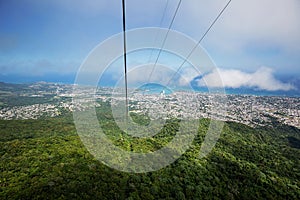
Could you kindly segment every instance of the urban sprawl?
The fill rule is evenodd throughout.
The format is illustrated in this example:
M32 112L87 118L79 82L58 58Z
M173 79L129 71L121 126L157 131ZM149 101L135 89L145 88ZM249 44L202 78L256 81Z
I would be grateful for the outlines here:
M176 117L177 118L191 118L195 119L202 118L208 118L225 121L230 121L242 123L253 127L270 125L274 120L280 123L300 128L300 98L293 97L275 96L234 95L215 94L186 91L177 91L170 94L165 94L164 91L152 94L129 90L129 103L128 108L130 112L147 115L151 119ZM42 117L53 117L61 115L63 111L83 110L92 106L101 107L100 102L109 102L113 110L120 102L125 102L124 93L120 90L115 90L112 88L99 88L95 91L93 88L83 87L75 87L71 85L65 85L53 84L49 85L50 89L46 91L38 90L39 84L33 85L38 89L33 93L28 93L22 94L22 96L35 97L41 97L51 95L56 99L61 100L54 103L45 103L29 105L1 107L0 112L0 119L8 120L19 119L38 119Z

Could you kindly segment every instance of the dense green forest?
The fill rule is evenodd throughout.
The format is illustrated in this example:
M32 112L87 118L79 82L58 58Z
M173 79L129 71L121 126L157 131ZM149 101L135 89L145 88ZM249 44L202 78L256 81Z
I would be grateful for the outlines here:
M138 174L121 172L110 168L94 158L84 146L78 136L70 113L66 113L66 115L54 118L48 118L37 120L22 120L0 121L0 155L1 159L0 192L0 199L300 199L300 130L296 128L282 125L275 122L272 127L266 127L252 128L245 125L234 123L226 123L221 136L212 152L205 158L199 159L199 150L209 124L209 119L201 119L198 133L190 149L174 163L158 171ZM136 139L129 137L116 128L109 109L105 110L105 105L98 114L102 128L115 144L129 151L146 152L160 148L164 145L176 134L178 122L177 120L169 120L161 132L152 138ZM141 124L147 124L147 119L141 118ZM135 115L135 120L139 122L139 116Z

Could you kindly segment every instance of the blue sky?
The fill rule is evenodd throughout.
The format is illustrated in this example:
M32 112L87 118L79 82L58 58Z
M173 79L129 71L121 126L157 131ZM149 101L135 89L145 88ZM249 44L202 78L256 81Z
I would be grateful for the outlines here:
M79 67L91 50L101 42L113 35L122 31L121 0L100 0L96 1L86 0L8 0L0 2L0 81L25 82L31 82L35 80L51 80L61 82L72 82ZM226 87L256 87L267 90L290 90L299 86L291 85L284 85L280 77L291 77L296 80L300 74L300 1L296 0L233 0L225 12L204 40L202 45L219 68L219 72ZM197 41L227 2L223 0L183 0L177 16L176 17L172 29L182 32ZM167 0L127 0L127 28L159 27ZM169 24L177 4L178 0L169 0L165 17L161 25L166 28ZM200 74L187 73L191 80ZM269 82L254 81L255 77ZM213 72L208 78L214 76ZM271 85L279 85L275 88Z

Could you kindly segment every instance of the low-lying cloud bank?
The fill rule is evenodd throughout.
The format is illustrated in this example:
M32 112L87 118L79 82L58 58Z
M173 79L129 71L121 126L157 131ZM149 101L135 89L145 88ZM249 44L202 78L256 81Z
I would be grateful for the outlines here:
M272 69L265 67L261 67L255 72L249 73L234 69L217 69L208 74L203 76L203 78L198 80L198 86L216 87L235 88L239 88L243 87L254 88L259 90L276 91L278 90L287 91L295 89L295 87L289 83L285 83L275 78L274 74ZM221 77L221 81L219 81Z

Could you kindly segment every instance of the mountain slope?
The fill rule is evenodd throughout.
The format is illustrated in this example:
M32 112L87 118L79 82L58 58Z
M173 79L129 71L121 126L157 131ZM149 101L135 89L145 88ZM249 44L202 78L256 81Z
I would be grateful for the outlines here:
M93 158L82 144L76 133L71 116L38 120L22 120L0 121L0 154L1 160L0 199L66 199L149 199L255 199L300 199L300 151L299 147L300 130L292 127L277 125L272 128L260 128L254 129L244 125L235 123L226 123L222 135L213 151L204 159L198 159L200 146L208 126L209 120L201 119L199 132L191 148L177 161L164 169L154 172L143 174L132 174L120 172L109 168ZM121 137L126 141L120 142L119 138L112 135L113 140L123 148L126 148L129 141L132 150L142 147L148 150L146 140L134 141L127 137ZM171 132L165 132L165 137L170 137ZM117 133L117 129L111 133Z

